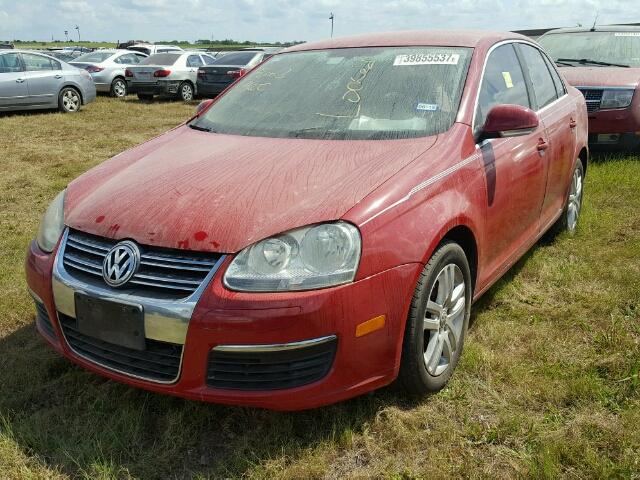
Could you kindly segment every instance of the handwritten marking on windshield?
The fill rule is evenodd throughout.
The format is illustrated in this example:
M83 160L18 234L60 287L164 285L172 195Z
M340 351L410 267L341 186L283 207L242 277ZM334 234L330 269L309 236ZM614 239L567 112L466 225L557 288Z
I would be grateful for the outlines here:
M251 79L247 81L245 90L255 92L261 92L265 90L267 86L271 85L273 82L259 82L262 80L273 80L282 79L286 77L292 70L290 67L285 73L279 73L271 71L261 71L259 70L255 72Z
M347 91L343 94L342 99L350 103L356 104L356 111L351 115L336 115L332 114L316 113L316 115L334 118L356 118L360 115L361 105L361 95L360 93L363 88L363 82L375 64L375 60L371 59L366 61L355 76L351 77L346 87Z

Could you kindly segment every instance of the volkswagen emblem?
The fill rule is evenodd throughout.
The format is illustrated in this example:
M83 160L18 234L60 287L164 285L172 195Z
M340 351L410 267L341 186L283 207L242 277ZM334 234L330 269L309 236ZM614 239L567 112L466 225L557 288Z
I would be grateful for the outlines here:
M138 269L140 262L140 251L136 244L130 241L124 241L115 245L107 254L103 262L102 273L104 281L109 285L113 287L118 287L123 285L131 279Z

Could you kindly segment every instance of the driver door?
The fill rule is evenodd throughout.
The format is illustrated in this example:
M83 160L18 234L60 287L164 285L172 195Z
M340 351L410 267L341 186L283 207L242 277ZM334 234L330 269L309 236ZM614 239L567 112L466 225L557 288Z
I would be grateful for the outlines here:
M19 53L6 53L0 55L0 110L5 109L19 108L28 104L28 88L22 62Z
M484 164L487 194L484 260L488 278L498 276L533 243L537 236L540 220L540 210L544 199L546 179L546 152L549 142L542 122L534 132L525 135L505 138L494 138L482 141L479 145ZM482 81L474 124L477 135L481 138L482 127L489 111L493 106L501 104L513 104L535 109L520 62L513 45L509 43L496 48L489 56Z

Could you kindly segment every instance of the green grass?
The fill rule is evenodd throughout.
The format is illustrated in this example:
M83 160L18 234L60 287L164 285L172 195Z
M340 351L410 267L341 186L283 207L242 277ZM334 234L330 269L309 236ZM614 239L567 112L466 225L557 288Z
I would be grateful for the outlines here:
M302 413L279 413L190 402L136 390L88 373L57 355L36 336L32 303L27 295L23 271L24 253L47 203L69 180L118 152L164 131L190 116L195 106L166 102L151 105L101 98L75 116L54 113L0 116L0 306L0 478L254 478L440 478L445 476L567 478L639 478L640 470L640 160L632 157L597 158L589 167L579 235L541 242L474 306L473 320L462 361L448 388L426 399L409 399L394 386L341 404Z

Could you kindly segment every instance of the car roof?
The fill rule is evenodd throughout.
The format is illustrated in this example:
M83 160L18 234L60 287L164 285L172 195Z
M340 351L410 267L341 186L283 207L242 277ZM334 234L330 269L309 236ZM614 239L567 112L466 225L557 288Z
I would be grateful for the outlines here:
M622 26L613 25L609 26L596 26L595 28L587 27L565 28L560 28L551 30L545 33L545 35L551 34L564 33L572 33L605 32L640 32L640 26Z
M298 45L287 48L283 52L338 48L363 47L392 46L415 46L419 45L430 46L442 46L475 47L482 43L496 43L503 40L513 39L532 41L527 37L516 33L478 30L423 30L421 31L401 31L369 34L317 41Z

